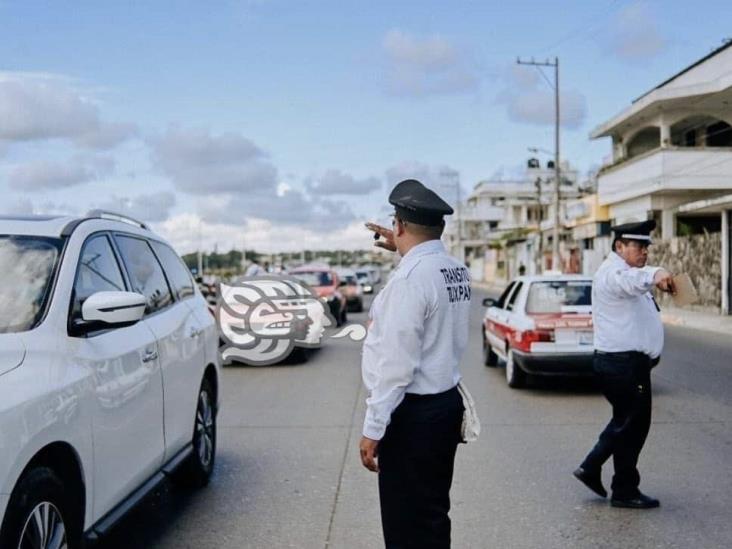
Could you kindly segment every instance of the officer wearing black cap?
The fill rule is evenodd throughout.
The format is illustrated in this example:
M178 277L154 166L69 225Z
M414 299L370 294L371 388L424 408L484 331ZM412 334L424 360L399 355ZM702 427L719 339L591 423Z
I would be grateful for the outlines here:
M599 268L593 280L592 301L595 353L593 367L605 396L612 406L612 418L594 446L574 475L598 495L606 498L607 494L601 480L601 467L612 455L615 469L612 485L611 506L644 509L658 507L660 501L645 495L639 490L640 476L637 469L638 458L650 428L652 400L650 371L658 362L663 348L664 334L658 306L651 292L654 286L662 291L671 293L675 291L672 274L662 268L647 266L648 247L651 243L651 233L656 225L654 220L637 223L630 223L613 227L613 250Z
M457 386L461 378L458 366L469 337L470 277L466 267L447 253L440 239L444 228L443 216L453 214L453 209L435 193L416 180L405 180L396 185L388 199L395 208L392 231L371 223L366 226L385 239L376 244L403 255L400 263L374 301L369 314L369 331L363 347L362 370L364 383L369 393L360 449L363 466L378 473L383 533L387 548L449 548L451 531L449 494L464 408Z

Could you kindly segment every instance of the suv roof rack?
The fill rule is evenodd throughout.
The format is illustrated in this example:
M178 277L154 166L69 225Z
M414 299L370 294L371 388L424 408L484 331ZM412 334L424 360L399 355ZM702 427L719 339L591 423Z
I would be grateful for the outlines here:
M146 224L129 216L115 212L101 209L94 209L89 211L85 217L78 218L71 221L62 229L61 234L62 237L69 237L79 225L85 221L96 219L104 219L113 220L133 225L146 230L150 230Z
M149 229L149 227L143 222L124 214L108 210L98 209L92 209L87 214L87 218L98 218L119 221L137 226L143 229Z

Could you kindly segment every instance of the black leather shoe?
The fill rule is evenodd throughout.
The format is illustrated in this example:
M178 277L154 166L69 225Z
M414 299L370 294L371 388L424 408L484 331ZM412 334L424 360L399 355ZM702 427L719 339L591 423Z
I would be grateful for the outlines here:
M595 493L603 498L607 497L607 492L602 484L600 473L592 474L588 472L583 468L579 466L573 473L573 475Z
M639 492L637 496L630 498L618 498L614 496L611 499L611 505L614 507L640 509L647 509L659 507L660 503L657 499L647 496Z

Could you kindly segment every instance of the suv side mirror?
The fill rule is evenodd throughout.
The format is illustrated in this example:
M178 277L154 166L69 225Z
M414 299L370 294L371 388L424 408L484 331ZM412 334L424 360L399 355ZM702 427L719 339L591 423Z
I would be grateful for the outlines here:
M122 291L101 291L93 294L86 299L82 305L81 318L73 321L74 332L78 334L108 328L130 326L141 320L145 312L146 302L145 297L139 293Z
M498 302L496 299L492 298L484 298L481 304L485 307L493 307L497 306Z

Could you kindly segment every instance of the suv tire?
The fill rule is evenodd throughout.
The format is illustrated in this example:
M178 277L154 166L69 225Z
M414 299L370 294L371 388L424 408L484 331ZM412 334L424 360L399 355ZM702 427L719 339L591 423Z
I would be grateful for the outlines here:
M54 549L58 547L65 547L69 549L80 549L81 543L83 510L74 508L72 495L64 486L62 482L53 470L47 467L35 467L22 476L11 496L0 533L0 547L6 548L27 547L39 547L43 549Z
M208 484L214 468L216 453L216 441L217 437L216 414L213 391L209 380L204 378L201 385L197 401L192 441L193 451L176 476L176 480L183 485L196 488L205 486Z

